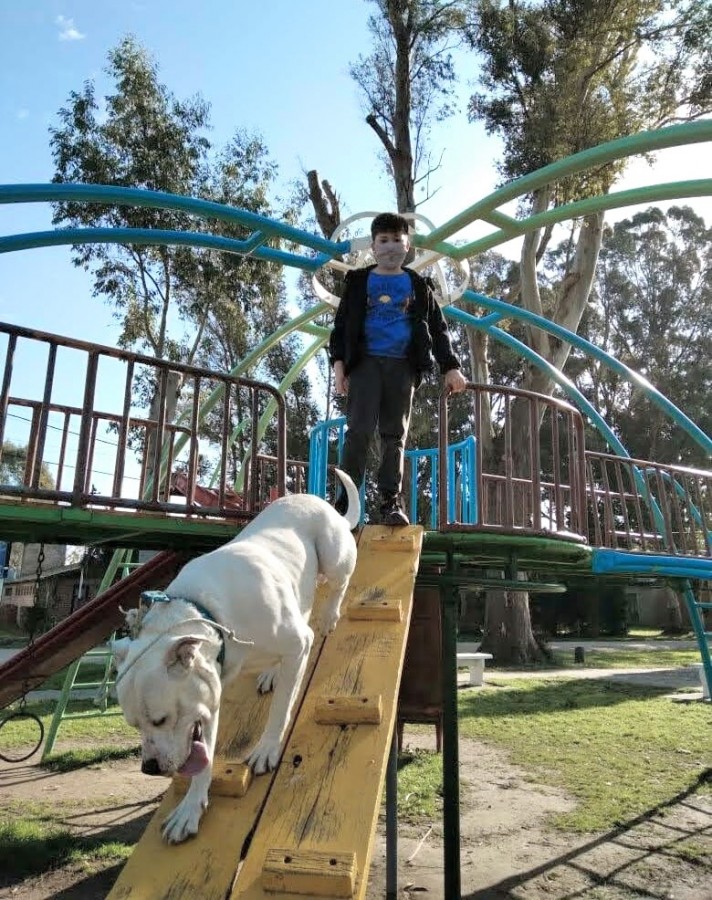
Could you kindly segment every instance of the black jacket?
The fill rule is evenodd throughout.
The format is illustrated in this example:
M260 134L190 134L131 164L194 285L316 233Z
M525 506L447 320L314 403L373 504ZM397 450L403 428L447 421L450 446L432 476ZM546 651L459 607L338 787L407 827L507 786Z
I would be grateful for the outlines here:
M442 374L452 369L459 369L461 364L453 352L447 325L434 295L432 282L409 268L403 270L410 276L413 288L414 302L411 312L412 335L407 353L407 357L420 383L423 373L431 369L434 355ZM347 376L365 354L365 323L367 307L367 282L369 273L376 266L371 266L352 270L347 273L340 303L337 309L329 349L331 363L342 359Z

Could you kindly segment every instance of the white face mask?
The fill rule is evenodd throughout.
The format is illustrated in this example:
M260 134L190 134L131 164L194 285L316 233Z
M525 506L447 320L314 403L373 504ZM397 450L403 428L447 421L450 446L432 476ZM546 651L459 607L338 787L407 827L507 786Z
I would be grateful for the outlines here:
M399 269L405 260L409 247L409 240L407 236L403 234L389 233L383 233L377 235L371 246L376 261L379 266L390 269Z

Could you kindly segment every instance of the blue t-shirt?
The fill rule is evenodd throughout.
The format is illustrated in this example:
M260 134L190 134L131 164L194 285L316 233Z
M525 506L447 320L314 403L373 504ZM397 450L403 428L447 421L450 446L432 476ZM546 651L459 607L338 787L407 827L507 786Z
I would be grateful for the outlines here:
M408 345L411 339L411 324L410 315L413 304L413 292L410 276L404 272L391 275L383 275L372 272L368 274L367 289L367 310L365 324L366 351L368 355L396 358L406 358Z

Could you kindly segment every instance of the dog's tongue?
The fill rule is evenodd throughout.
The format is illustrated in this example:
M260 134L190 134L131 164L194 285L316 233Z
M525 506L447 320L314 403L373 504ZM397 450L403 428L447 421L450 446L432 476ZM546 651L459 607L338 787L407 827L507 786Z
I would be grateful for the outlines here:
M200 773L206 766L209 762L207 748L203 741L192 741L190 756L179 770L179 774L192 777Z

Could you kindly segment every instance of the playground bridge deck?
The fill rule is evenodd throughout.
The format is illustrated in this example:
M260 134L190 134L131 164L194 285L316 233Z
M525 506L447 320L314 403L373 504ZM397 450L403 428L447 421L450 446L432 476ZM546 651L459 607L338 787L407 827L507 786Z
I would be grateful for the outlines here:
M3 480L0 486L0 534L4 539L75 544L103 543L158 549L208 549L230 537L276 495L304 490L306 463L286 459L286 419L283 399L275 388L261 382L0 323L0 353L5 352L0 405L0 446ZM470 384L475 454L468 479L463 461L449 455L448 398L441 397L438 447L417 467L417 502L410 519L430 524L432 530L555 539L626 551L712 558L712 472L586 450L583 417L573 406L554 398L505 387ZM503 468L487 467L487 410L498 409L505 459ZM276 421L276 455L265 455L264 434L268 421ZM207 487L198 483L209 459L213 474ZM475 520L465 524L462 509L476 507ZM429 466L431 489L421 488ZM151 399L149 413L142 412L145 396Z

